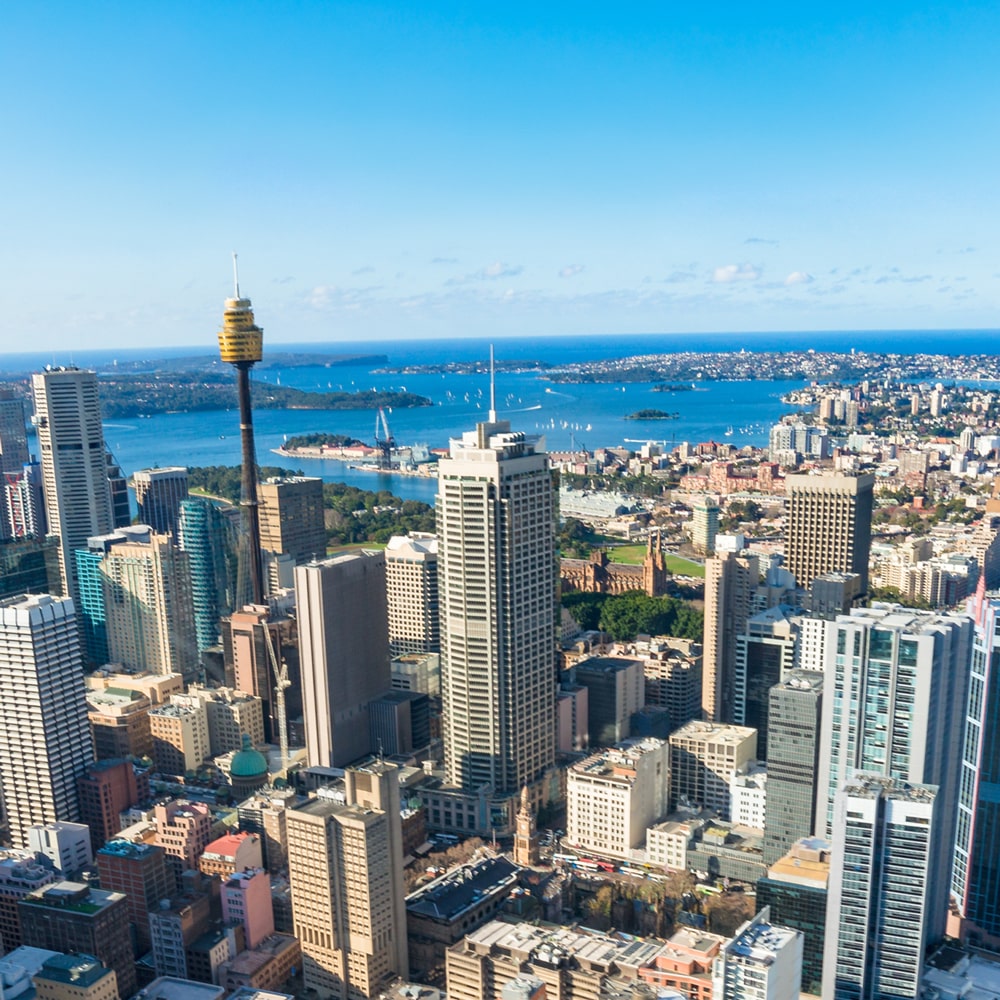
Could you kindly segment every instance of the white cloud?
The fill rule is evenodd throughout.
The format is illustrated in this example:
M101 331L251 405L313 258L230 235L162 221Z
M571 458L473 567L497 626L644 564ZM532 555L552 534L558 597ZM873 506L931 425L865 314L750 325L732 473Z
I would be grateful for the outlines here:
M569 278L577 275L585 270L585 266L581 264L572 264L560 269L558 273L560 278Z
M447 280L445 284L451 286L464 284L473 281L496 280L496 279L513 277L522 273L524 267L520 265L512 265L499 261L495 261L477 271L469 274L453 277Z
M812 275L803 271L794 271L787 276L784 281L784 285L789 286L812 283L814 279Z
M741 281L757 281L761 275L760 269L748 263L741 264L731 264L720 266L714 269L712 281L716 283L731 283Z

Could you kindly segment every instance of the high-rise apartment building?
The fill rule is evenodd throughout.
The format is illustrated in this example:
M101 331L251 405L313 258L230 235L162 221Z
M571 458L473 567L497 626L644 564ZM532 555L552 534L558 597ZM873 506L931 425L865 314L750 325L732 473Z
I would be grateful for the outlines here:
M345 771L344 797L319 796L287 812L288 859L296 938L301 942L304 984L321 999L358 1000L376 995L380 985L396 974L407 979L408 963L402 872L403 853L397 768L393 765L373 760Z
M89 539L87 549L77 553L78 593L89 654L94 663L117 662L132 670L148 671L157 674L191 674L198 666L189 560L186 553L172 544L170 536L152 533L147 526L132 526L108 535Z
M18 904L24 943L30 946L68 953L80 953L97 957L107 966L115 971L122 996L131 997L137 989L137 978L132 948L127 904L123 893L95 889L81 883L64 881L51 884L28 896Z
M176 535L180 504L188 497L188 473L186 467L167 467L138 470L133 475L133 484L136 496L139 523L150 525L155 533Z
M690 525L690 537L692 546L699 552L709 555L713 554L715 550L715 542L719 531L720 507L716 497L704 497L692 503L692 515Z
M385 549L387 594L388 628L390 648L393 656L440 651L440 623L438 577L438 543L435 535L422 532L412 532L406 536L392 536Z
M59 820L77 821L79 814L76 780L92 759L78 631L71 600L41 595L0 600L0 745L0 786L12 842L17 846L26 846L31 825Z
M448 782L471 791L489 783L497 793L517 794L525 783L534 789L554 762L556 581L554 487L546 453L506 421L497 421L491 409L491 419L451 443L449 458L440 460L437 509L445 757Z
M766 758L768 770L768 803L764 827L763 861L768 864L776 863L801 838L811 836L815 828L815 782L819 767L823 686L824 674L815 671L795 670L788 673L783 681L771 688L769 704L769 744Z
M857 573L861 578L861 593L867 590L873 504L874 475L865 474L856 476L838 475L793 475L786 478L787 499L785 564L800 587L808 588L816 577L833 572Z
M76 597L75 550L85 548L88 537L110 533L115 526L96 376L95 372L72 368L51 368L32 376L38 444L40 455L48 530L60 539L60 566L62 594Z
M823 707L822 751L817 779L817 832L828 837L833 823L832 805L836 792L858 770L899 780L938 786L939 811L933 869L937 878L947 884L951 875L964 716L971 650L971 621L964 615L943 615L878 604L825 624L832 634L827 644L828 666ZM942 934L945 908L935 913L936 935Z
M822 996L828 1000L877 1000L919 997L923 957L936 938L934 929L947 906L948 878L934 867L936 823L940 816L936 787L859 773L838 791L828 898Z
M341 767L372 751L368 704L391 688L387 632L384 555L380 552L347 553L296 568L296 587L301 663L301 679L308 764L312 766Z
M974 626L970 681L965 713L952 891L964 924L963 935L973 943L986 943L986 939L1000 940L1000 599L987 597L981 588L969 602L968 610Z
M702 714L706 720L727 723L734 722L734 701L737 637L743 633L751 613L752 600L760 581L760 569L757 557L738 551L722 551L705 561L703 669L702 678Z
M168 856L168 860L177 875L191 869L196 869L199 858L210 841L213 821L209 807L203 803L176 800L164 805L157 805L154 810L154 821L156 829L156 844L162 847Z

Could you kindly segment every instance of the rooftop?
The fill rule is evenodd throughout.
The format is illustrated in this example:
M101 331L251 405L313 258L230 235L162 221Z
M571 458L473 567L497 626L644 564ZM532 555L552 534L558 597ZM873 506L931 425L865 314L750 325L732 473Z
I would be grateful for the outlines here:
M462 866L435 879L407 897L406 905L408 912L443 920L452 920L485 899L506 892L516 884L520 868L503 856L494 858L487 858L475 864Z
M67 984L82 988L87 988L108 975L110 971L100 960L93 956L84 954L60 954L46 960L36 975L40 978L55 982Z

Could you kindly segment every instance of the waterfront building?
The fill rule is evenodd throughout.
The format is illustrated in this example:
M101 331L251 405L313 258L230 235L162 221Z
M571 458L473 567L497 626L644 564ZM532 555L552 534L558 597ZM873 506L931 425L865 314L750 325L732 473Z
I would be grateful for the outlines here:
M811 836L815 828L816 810L816 777L819 771L822 703L824 675L815 671L793 670L788 673L783 681L771 688L769 697L768 804L764 826L764 861L773 865L801 838Z
M147 954L152 946L148 916L159 907L162 900L173 898L176 891L176 881L163 847L153 844L139 843L118 839L111 839L95 853L101 888L124 894L131 928L131 942L133 953L137 958Z
M80 817L76 780L92 759L77 624L71 600L43 595L0 600L0 701L5 709L0 715L0 789L12 844L25 847L30 826L60 820L75 821Z
M838 791L832 842L834 846L830 874L825 943L822 996L831 1000L881 1000L886 997L919 998L924 954L939 937L935 931L946 909L949 885L946 874L935 867L934 839L940 834L935 825L940 816L937 788L859 772Z
M772 919L778 924L801 931L803 936L803 951L801 989L803 993L819 995L821 990L830 864L830 843L816 838L807 837L796 842L788 853L770 866L765 877L759 879L756 885L758 908L770 907Z
M785 564L800 587L808 588L816 577L832 572L858 573L862 593L867 591L873 503L874 476L870 474L851 476L839 475L793 475L786 478L787 509L786 524Z
M669 738L670 756L671 803L690 802L716 811L725 819L729 819L730 801L730 782L734 775L756 758L756 731L750 728L694 720L674 731Z
M702 693L702 714L706 720L730 724L734 719L734 701L737 637L743 633L751 613L752 600L760 581L760 569L757 557L741 551L717 551L705 564L705 594Z
M828 837L833 825L833 800L838 790L856 770L938 787L939 810L933 870L946 889L951 877L964 718L970 664L972 623L965 615L943 615L876 603L826 624L832 636L828 644L827 696L823 701L822 746L817 782L817 832ZM935 938L944 933L945 904L934 912Z
M110 533L115 528L96 373L71 367L67 368L49 368L32 376L37 437L42 469L43 486L48 530L60 539L59 557L62 595L77 597L74 551L85 547L88 537Z
M770 909L764 906L753 918L742 925L731 940L721 948L713 964L713 1000L799 1000L803 949L803 936L801 931L772 923Z
M567 773L567 830L565 840L575 847L609 857L628 858L631 850L642 845L648 828L660 820L667 813L670 794L669 747L663 740L650 738L623 743L617 747L601 751L572 766Z
M149 525L156 534L171 534L176 542L180 505L188 496L188 472L186 467L166 467L138 470L133 475L133 485L136 496L139 523Z
M92 888L82 883L64 881L50 884L27 896L18 904L24 942L28 945L66 953L79 953L95 956L115 972L122 996L132 997L138 986L131 943L128 910L124 894Z
M221 618L233 611L236 573L235 544L231 522L215 503L205 498L188 497L179 504L177 537L180 548L188 554L189 559L196 640L199 651L202 652L219 644Z
M1000 598L986 596L983 586L969 602L968 611L974 627L969 688L965 711L952 890L963 924L963 937L973 944L1000 944Z
M288 856L295 934L302 946L303 983L322 1000L373 996L391 976L409 977L402 867L403 861L398 772L393 764L373 760L345 771L343 798L321 795L287 812Z
M383 553L366 551L344 554L296 568L296 582L303 703L308 766L341 767L371 752L369 703L391 688L386 616L385 559Z
M517 795L526 783L534 796L555 759L555 717L556 581L554 485L547 456L537 443L496 418L491 408L490 420L451 442L449 457L440 460L437 502L445 762L449 783L471 792L488 783L497 794Z
M438 538L430 533L412 532L405 536L392 536L385 548L388 624L388 635L392 656L440 652L440 620L438 578Z

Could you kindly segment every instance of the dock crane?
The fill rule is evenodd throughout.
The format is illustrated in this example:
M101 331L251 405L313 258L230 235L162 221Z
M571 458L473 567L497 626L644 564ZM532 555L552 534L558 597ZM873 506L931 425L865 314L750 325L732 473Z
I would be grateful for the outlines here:
M275 703L279 733L279 741L281 760L281 769L287 778L288 759L289 755L288 732L285 703L285 690L292 685L288 678L287 664L283 659L279 667L270 632L269 623L265 620L262 625L271 667L275 682Z
M375 445L379 452L378 461L378 468L387 471L392 469L392 451L395 446L395 441L390 430L384 408L379 407L376 414L375 427Z

